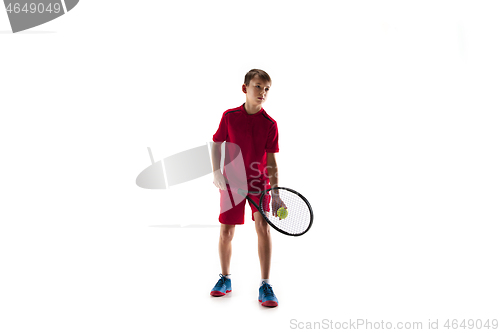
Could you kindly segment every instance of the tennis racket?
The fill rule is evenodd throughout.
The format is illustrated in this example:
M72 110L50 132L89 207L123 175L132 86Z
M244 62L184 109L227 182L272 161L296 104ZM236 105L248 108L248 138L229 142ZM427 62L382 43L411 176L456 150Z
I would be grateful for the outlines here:
M310 204L304 196L297 192L291 189L283 187L276 187L262 191L245 191L238 188L238 194L247 198L252 205L257 208L269 225L280 233L291 236L300 236L304 234L311 228L313 220L313 212ZM260 199L258 204L251 199L248 194L261 194Z

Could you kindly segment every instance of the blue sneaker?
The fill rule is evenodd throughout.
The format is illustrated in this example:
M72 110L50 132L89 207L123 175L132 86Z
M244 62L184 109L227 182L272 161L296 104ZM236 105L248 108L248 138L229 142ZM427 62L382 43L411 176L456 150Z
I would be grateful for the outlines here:
M263 306L270 307L274 307L278 306L278 300L273 291L271 285L265 282L261 282L263 283L259 289L259 301Z
M231 279L227 278L221 274L219 274L220 278L212 290L210 294L210 295L215 296L223 296L232 291L231 284Z

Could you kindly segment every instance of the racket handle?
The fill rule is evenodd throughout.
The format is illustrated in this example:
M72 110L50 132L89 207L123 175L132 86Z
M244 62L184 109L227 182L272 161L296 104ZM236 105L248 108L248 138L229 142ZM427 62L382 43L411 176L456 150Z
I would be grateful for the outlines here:
M244 191L243 189L239 188L237 192L240 195L245 197L246 196L249 194L251 194L258 195L263 193L265 191Z

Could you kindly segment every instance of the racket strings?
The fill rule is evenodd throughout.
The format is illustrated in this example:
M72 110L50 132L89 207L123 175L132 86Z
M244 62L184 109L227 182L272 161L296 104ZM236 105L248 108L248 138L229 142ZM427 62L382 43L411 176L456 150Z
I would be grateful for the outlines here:
M291 235L299 235L306 231L310 226L312 219L310 208L304 199L298 195L285 189L279 189L278 192L279 197L283 203L287 211L287 215L284 219L277 216L273 216L272 212L274 203L276 210L282 207L276 196L274 200L268 191L261 203L263 212L266 212L266 216L270 223L274 225L277 228Z

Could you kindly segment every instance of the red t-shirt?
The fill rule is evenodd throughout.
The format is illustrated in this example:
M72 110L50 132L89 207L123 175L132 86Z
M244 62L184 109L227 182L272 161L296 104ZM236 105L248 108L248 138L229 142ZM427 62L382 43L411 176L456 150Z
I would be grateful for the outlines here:
M269 116L263 108L258 112L254 114L248 114L244 108L244 104L239 107L227 110L223 114L218 130L213 136L213 142L224 142L233 143L240 147L246 174L247 182L253 181L253 185L260 184L261 189L268 183L267 164L267 153L275 153L279 151L278 140L278 128L275 120ZM226 160L225 164L227 168L228 155L234 155L230 150L228 153L228 145L226 145Z

